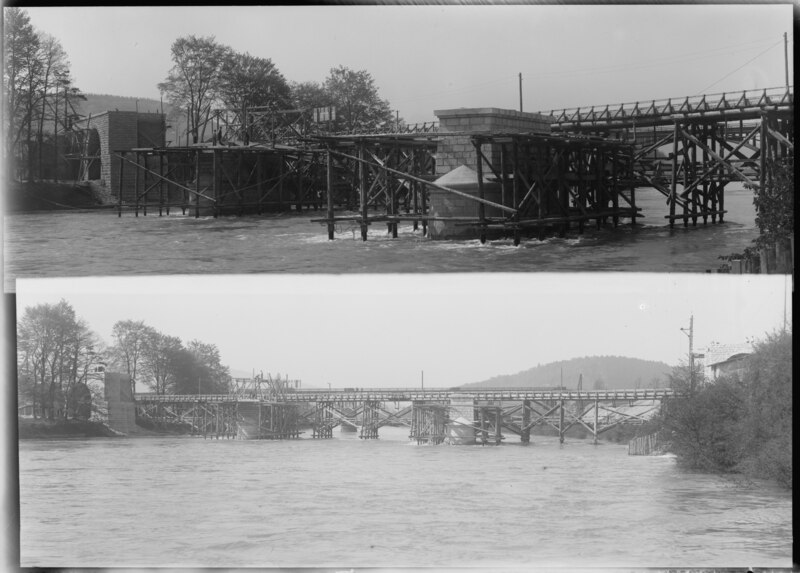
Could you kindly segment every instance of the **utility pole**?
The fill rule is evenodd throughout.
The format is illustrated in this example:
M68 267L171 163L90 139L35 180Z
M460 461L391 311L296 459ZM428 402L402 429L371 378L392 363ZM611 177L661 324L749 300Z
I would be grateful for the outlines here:
M687 335L689 340L689 348L690 370L690 385L692 392L695 388L695 369L693 347L693 315L690 315L690 324L688 329L684 328L679 329Z
M787 34L788 33L784 32L784 44L785 66L785 82L788 90L789 84L789 80L788 57L788 39Z
M523 105L522 86L522 75L523 74L519 73L519 111L523 113ZM788 78L788 74L787 77Z
M421 388L424 393L424 371L421 371Z

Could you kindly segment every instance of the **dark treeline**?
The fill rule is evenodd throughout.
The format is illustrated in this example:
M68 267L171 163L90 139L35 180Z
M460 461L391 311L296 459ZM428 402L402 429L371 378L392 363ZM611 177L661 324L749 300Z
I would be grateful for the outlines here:
M175 40L171 47L172 67L164 81L156 86L169 104L171 122L185 122L193 143L210 140L215 109L241 110L258 107L269 107L276 110L336 107L335 116L327 122L331 130L349 132L382 128L400 122L400 117L394 117L388 101L381 98L372 76L368 71L339 66L331 68L328 76L319 82L289 82L270 59L239 52L218 42L214 38L189 35ZM26 11L16 7L4 9L3 72L4 126L4 158L10 179L36 181L74 175L74 170L64 159L73 123L81 117L80 102L86 98L74 84L67 54L57 38L34 28Z
M791 242L794 236L794 198L795 192L793 155L777 160L767 160L765 168L770 174L763 189L757 185L745 185L754 195L754 204L756 208L756 225L760 233L743 252L718 257L725 261L721 269L728 273L731 269L730 260L742 260L747 262L752 273L764 272L790 274L793 269Z
M766 478L777 482L787 488L792 489L792 331L774 333L755 345L753 354L749 356L740 372L724 376L712 381L703 379L703 372L697 369L693 374L686 365L675 368L671 376L672 386L686 391L686 396L666 403L660 422L669 437L671 451L676 454L679 463L685 467L705 471L740 474L750 478Z
M68 57L58 39L33 27L26 12L16 7L4 8L3 98L5 107L3 116L4 154L8 177L20 180L56 179L66 167L56 150L65 145L64 139L77 115L74 104L84 98L78 88L73 85Z
M176 120L186 119L193 144L210 139L213 127L214 110L220 108L235 110L239 113L257 107L269 107L276 110L336 107L335 118L331 119L329 126L333 131L353 132L359 130L379 129L400 120L393 117L389 102L379 97L378 89L370 73L365 70L353 70L343 66L333 67L323 82L288 82L271 59L238 52L230 47L219 43L212 37L198 37L191 35L176 39L171 48L172 67L166 79L157 85L162 94L173 107Z
M85 404L95 404L103 384L87 384L92 379L102 381L102 371L107 370L129 374L131 382L131 393L152 391L160 394L171 393L191 394L224 393L229 392L231 379L228 367L222 364L218 348L213 344L192 340L185 344L179 338L163 333L141 321L123 320L114 324L112 345L106 345L75 312L71 306L64 300L56 304L42 304L26 308L18 322L17 335L18 390L21 404L31 403L34 416L50 419L86 418Z

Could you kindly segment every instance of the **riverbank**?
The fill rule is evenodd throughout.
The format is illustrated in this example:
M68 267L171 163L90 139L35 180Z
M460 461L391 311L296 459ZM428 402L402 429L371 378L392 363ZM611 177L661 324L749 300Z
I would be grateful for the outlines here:
M121 436L121 434L98 422L75 420L63 420L53 421L40 419L18 418L19 439L47 439L70 438L113 437Z
M92 438L104 437L152 437L184 435L189 433L189 429L183 425L172 424L164 426L149 425L140 425L138 421L133 431L125 434L116 431L100 422L73 420L63 420L53 421L41 419L23 418L18 418L19 440L52 439Z
M24 182L14 181L7 184L4 201L4 208L6 212L22 212L55 211L82 209L96 209L106 207L111 204L110 195L98 185L87 182L76 183L47 181L33 182Z

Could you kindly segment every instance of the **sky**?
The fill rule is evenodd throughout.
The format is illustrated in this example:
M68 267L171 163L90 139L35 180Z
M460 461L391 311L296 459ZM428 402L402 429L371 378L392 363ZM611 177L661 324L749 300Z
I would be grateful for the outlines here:
M17 280L17 315L20 319L26 307L65 299L106 343L112 342L111 329L116 320L141 320L166 334L218 345L223 363L238 371L278 374L302 381L304 387L414 387L424 382L426 387L448 387L518 372L542 364L581 356L618 355L676 364L688 356L688 337L683 333L693 315L696 350L713 343L741 343L777 330L792 313L790 278L773 275L666 274L632 273L490 274L395 275L272 275L135 277L109 278L25 279Z
M173 7L83 7L27 9L34 27L59 39L69 56L75 84L85 92L159 99L157 83L164 80L171 66L170 46L179 36L210 36L240 52L271 59L288 81L323 81L333 66L370 71L382 97L409 123L435 120L434 110L467 107L519 108L519 77L522 73L523 111L540 111L784 86L785 80L783 33L789 33L789 74L793 76L792 4L762 5L659 5L363 6Z

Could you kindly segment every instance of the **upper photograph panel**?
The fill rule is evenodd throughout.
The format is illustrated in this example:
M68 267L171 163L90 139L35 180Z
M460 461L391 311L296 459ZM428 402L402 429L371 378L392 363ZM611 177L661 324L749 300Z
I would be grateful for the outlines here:
M203 273L493 272L497 271L790 272L793 247L793 45L791 5L438 6L47 8L4 8L4 291L14 291L16 278Z

